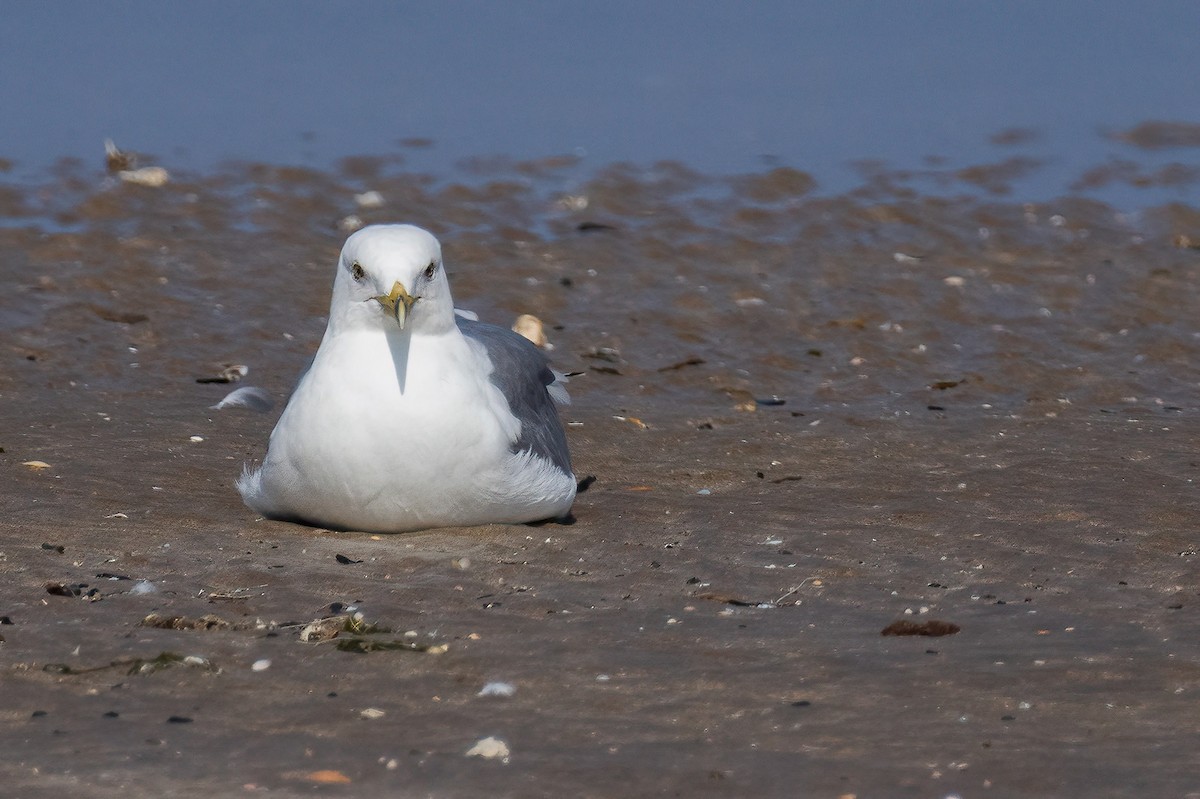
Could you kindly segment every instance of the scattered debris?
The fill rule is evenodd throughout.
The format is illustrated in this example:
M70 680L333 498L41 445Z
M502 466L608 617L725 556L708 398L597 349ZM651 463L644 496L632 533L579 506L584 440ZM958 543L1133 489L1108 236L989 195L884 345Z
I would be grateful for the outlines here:
M714 592L703 592L692 595L696 599L706 600L741 607L753 607L760 608L775 607L775 602L753 600L724 593Z
M202 384L223 384L234 383L239 381L248 374L249 367L243 364L224 364L220 370L216 375L198 378L196 378L196 382Z
M345 617L337 616L332 616L311 621L301 629L300 638L301 642L316 642L328 640L334 638L346 629L347 621Z
M334 616L318 619L304 625L300 633L300 641L307 643L316 643L335 641L335 649L362 654L381 651L408 651L432 654L441 654L449 650L448 644L427 644L407 639L389 639L380 637L395 632L389 628L367 622L360 611L348 616Z
M104 598L99 592L99 588L90 588L88 584L79 583L71 584L50 582L45 585L46 593L57 596L82 598L91 601L99 601Z
M579 223L576 227L577 231L586 233L591 232L616 231L618 228L612 225L602 223L587 221Z
M140 626L154 628L178 630L201 630L206 631L232 629L240 629L232 623L218 616L209 614L196 618L191 618L179 615L161 615L157 613L151 613L140 622ZM244 625L241 629L247 629Z
M325 769L309 772L289 772L282 775L286 778L298 779L319 784L349 784L353 781L340 771L334 770Z
M35 471L38 471L52 468L51 465L43 461L37 460L31 460L22 463L21 465L25 466Z
M691 366L702 365L706 363L704 359L697 356L692 356L683 360L657 369L660 373L679 370Z
M220 669L207 658L193 655L185 657L171 651L164 651L152 658L121 658L100 666L81 668L77 668L67 664L55 663L43 665L43 671L64 675L78 675L97 672L115 668L126 668L128 675L150 674L177 665L201 668L208 672L219 673Z
M956 634L962 630L960 626L953 623L931 619L920 623L907 620L897 620L883 629L880 635L887 636L920 636L937 637Z
M642 430L649 429L649 426L637 417L614 415L612 419L627 422Z

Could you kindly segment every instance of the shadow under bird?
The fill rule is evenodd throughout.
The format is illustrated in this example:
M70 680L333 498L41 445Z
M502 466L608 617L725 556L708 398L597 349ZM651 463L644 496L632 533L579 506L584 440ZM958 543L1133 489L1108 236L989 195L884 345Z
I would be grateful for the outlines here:
M511 330L463 318L455 312L437 238L412 225L379 225L364 228L347 238L337 265L327 329L309 370L302 376L273 431L261 467L245 471L236 484L247 506L267 517L335 529L396 532L444 526L529 522L567 516L577 491L565 434L554 403L568 398L539 348Z

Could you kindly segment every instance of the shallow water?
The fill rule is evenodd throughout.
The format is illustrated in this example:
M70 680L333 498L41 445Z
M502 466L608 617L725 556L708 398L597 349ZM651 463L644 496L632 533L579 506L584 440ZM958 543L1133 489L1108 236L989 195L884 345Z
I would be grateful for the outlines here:
M16 180L4 191L0 249L0 465L9 476L0 492L0 606L7 743L0 771L14 796L43 796L85 787L94 796L421 792L436 795L706 795L1067 796L1188 795L1195 793L1200 591L1196 575L1197 281L1200 211L1175 203L1127 214L1083 195L1041 204L916 192L886 169L852 192L814 195L808 175L781 167L721 178L673 164L604 167L582 175L570 160L498 161L465 180L408 172L385 158L351 158L332 170L251 163L181 175L159 190L124 184L88 165L66 163L33 186ZM195 382L237 362L281 403L321 336L342 219L425 224L441 237L457 304L500 324L529 311L547 322L557 368L579 372L565 416L578 475L597 478L575 505L575 524L442 530L401 536L337 534L254 518L232 488L242 464L261 456L276 414L209 410L233 386ZM396 632L365 638L449 645L446 652L348 652L300 638L301 625L350 607ZM935 618L962 627L944 638L881 637L893 620ZM507 741L508 764L463 755L486 735ZM164 629L140 624L149 613L199 619L215 629ZM476 696L487 681L514 684L511 698ZM358 208L355 193L379 190L382 207ZM46 590L85 583L80 599ZM129 593L136 580L152 581L153 593ZM170 665L164 651L203 660Z
M525 161L562 153L583 159L579 180L612 163L678 160L709 174L739 174L779 165L805 170L834 196L858 186L881 165L926 193L961 173L985 192L1010 190L1008 196L1044 201L1072 191L1127 209L1197 198L1194 157L1160 137L1123 136L1141 122L1193 122L1200 85L1200 50L1192 2L1156 2L1150 7L1113 0L1047 3L802 3L767 0L750 6L665 0L656 3L610 2L601 11L584 3L526 2L519 4L358 2L349 7L302 0L282 14L275 3L250 1L216 12L204 5L63 1L9 5L0 28L0 151L22 176L41 176L61 156L91 160L106 136L174 168L208 172L226 160L294 164L327 170L343 157L372 152L444 178L498 155Z

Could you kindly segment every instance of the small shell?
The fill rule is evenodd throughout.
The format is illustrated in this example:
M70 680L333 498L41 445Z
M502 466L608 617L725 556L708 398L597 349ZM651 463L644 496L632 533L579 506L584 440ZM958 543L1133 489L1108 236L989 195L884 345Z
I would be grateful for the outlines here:
M543 322L535 316L528 314L522 314L515 320L512 330L530 341L538 347L546 347L548 342L544 332Z
M480 740L471 747L465 754L469 757L481 757L489 759L501 758L506 763L510 755L510 751L508 745L503 740L490 736Z

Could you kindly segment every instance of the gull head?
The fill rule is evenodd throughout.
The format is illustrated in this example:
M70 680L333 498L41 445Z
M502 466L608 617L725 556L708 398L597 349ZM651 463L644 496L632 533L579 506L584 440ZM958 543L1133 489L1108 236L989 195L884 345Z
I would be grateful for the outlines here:
M410 225L372 225L357 231L347 239L339 258L329 318L331 327L380 327L391 330L433 333L455 326L453 304L443 265L440 245L435 237L423 229Z

